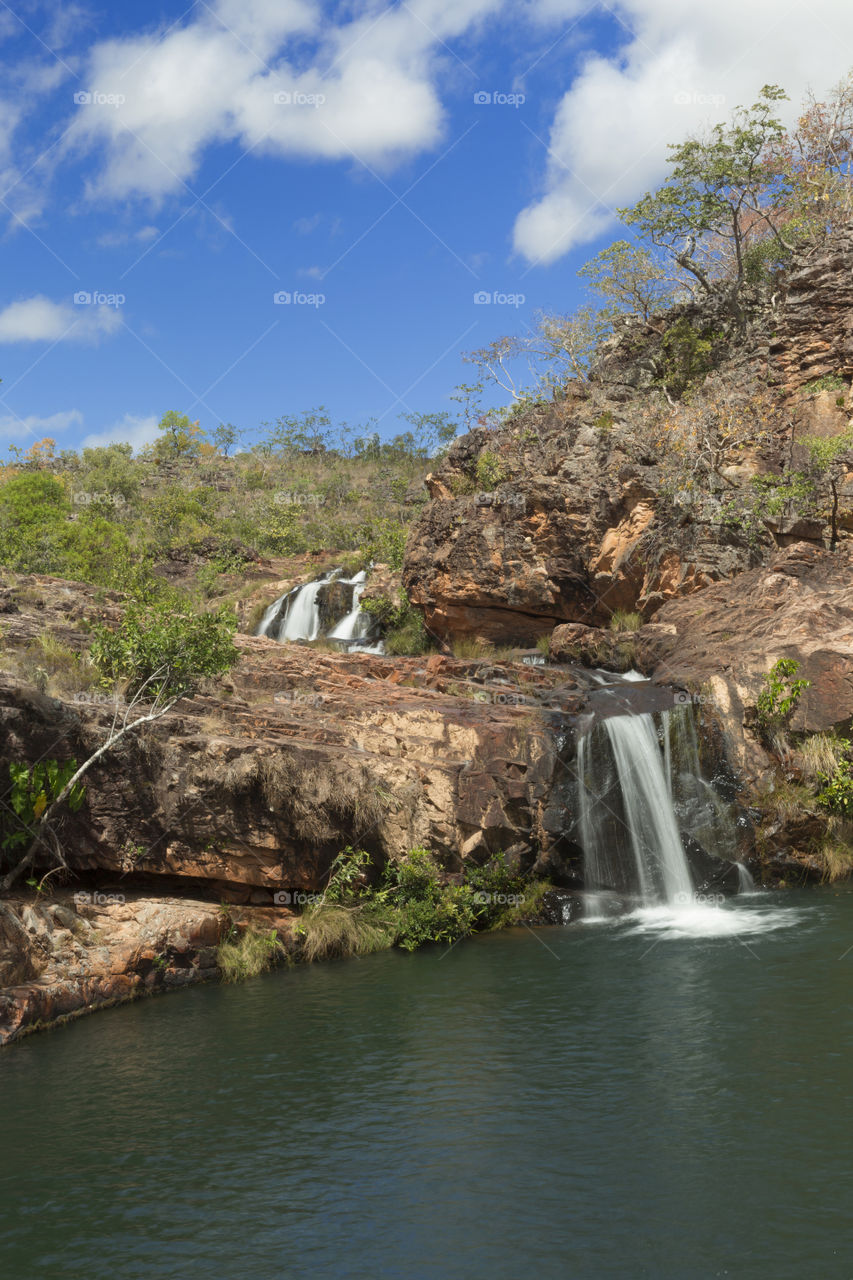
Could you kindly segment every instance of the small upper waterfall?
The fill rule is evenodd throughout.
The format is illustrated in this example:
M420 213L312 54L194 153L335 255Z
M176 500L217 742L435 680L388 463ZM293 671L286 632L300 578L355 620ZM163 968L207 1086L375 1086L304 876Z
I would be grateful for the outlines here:
M371 620L369 615L360 609L360 601L367 575L365 571L361 571L354 578L347 580L353 584L352 607L350 611L335 627L329 634L328 638L346 641L351 641L365 638L369 632Z
M283 594L267 609L256 631L257 635L267 636L280 642L300 640L312 641L322 637L339 642L347 648L368 649L373 652L382 652L381 643L370 644L371 616L359 607L367 576L363 570L350 578L342 577L342 569L334 569L313 580ZM349 606L346 613L324 629L320 598L323 588L332 584L338 587L352 587Z
M747 886L748 872L736 864L736 831L731 809L703 776L692 705L686 703L660 712L626 713L623 707L599 720L577 742L577 832L584 856L584 873L589 913L598 917L616 893L638 899L645 906L682 906L697 899L722 897L708 892L736 879L741 890Z

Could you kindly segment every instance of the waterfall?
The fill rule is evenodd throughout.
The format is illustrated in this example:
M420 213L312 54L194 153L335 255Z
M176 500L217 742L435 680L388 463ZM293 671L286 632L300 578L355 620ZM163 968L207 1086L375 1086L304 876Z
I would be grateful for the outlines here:
M322 637L341 642L342 647L380 653L385 650L381 642L371 645L367 643L372 623L370 615L360 609L360 600L365 586L367 571L361 571L351 578L343 578L341 569L337 568L279 597L266 611L255 633L282 642L299 640L312 641ZM318 595L323 586L333 581L353 587L350 611L327 632L323 632Z
M641 895L645 903L661 902L674 903L692 898L693 884L671 802L670 789L661 759L657 735L651 713L634 716L618 716L606 720L604 726L614 757L621 787L624 812Z
M678 706L661 714L660 736L653 713L608 715L580 737L577 744L577 835L583 851L588 914L599 918L617 893L639 899L644 906L675 906L692 902L697 891L680 830L691 832L687 838L709 885L720 888L715 878L733 867L736 838L731 812L702 775L692 706ZM749 872L737 872L742 888ZM713 867L710 875L702 859Z
M360 599L363 592L366 578L366 572L362 571L353 578L341 580L353 584L352 610L335 627L329 634L328 638L349 641L361 639L365 637L369 629L371 620L369 615L360 610Z

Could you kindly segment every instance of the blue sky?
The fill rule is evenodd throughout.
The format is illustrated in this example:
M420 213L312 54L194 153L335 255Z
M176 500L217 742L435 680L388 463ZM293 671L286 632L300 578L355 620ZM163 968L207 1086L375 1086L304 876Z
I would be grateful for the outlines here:
M584 4L571 0L409 0L405 3L330 5L307 0L230 0L92 5L21 0L0 10L0 186L4 265L0 297L0 446L54 436L60 449L113 439L150 439L164 410L180 409L209 429L226 420L249 432L263 421L321 404L350 424L376 418L383 435L402 429L399 413L455 409L449 395L473 374L459 353L533 324L537 310L568 311L581 300L576 269L619 232L611 210L635 199L664 176L667 143L753 99L762 83L781 82L797 101L809 85L822 93L853 64L853 9L835 0L688 8L679 0L629 0ZM479 292L504 301L474 302Z

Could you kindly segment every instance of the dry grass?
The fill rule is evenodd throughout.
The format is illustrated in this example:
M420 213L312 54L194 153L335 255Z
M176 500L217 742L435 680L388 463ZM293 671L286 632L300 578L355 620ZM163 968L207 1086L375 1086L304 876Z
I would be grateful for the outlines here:
M496 651L491 643L472 637L460 637L451 643L451 652L455 658L463 660L494 660Z
M223 981L230 982L242 981L255 977L269 969L285 951L274 930L263 933L249 926L237 937L221 942L217 952L217 962Z
M824 880L830 882L848 878L853 874L853 821L836 816L831 816L828 822L826 835L817 853L824 864Z
M363 907L349 907L321 902L309 906L294 924L294 936L301 942L301 958L308 962L329 958L365 955L392 946L397 933L396 925L391 917Z
M621 610L616 610L611 616L609 625L611 631L618 632L636 632L643 626L643 620L640 613Z
M845 752L845 745L837 735L830 733L817 733L801 741L796 748L797 757L802 769L803 779L812 785L817 785L821 782L820 775L832 775L836 770Z

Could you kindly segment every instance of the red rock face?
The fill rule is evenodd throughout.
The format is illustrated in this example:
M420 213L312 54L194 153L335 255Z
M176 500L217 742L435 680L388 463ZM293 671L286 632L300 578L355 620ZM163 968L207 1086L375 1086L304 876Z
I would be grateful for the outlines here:
M721 537L719 525L692 519L653 545L649 537L656 524L657 468L638 459L632 424L623 406L611 402L622 419L606 432L596 427L604 402L600 398L539 411L522 425L491 433L481 429L459 439L438 473L428 481L432 498L409 537L403 579L411 600L423 610L427 627L443 641L470 636L499 644L532 644L563 621L605 627L616 610L639 611L648 616L665 601L743 571L774 548L769 534L758 546L730 532ZM508 478L493 493L471 493L478 459L485 454L497 457Z
M637 664L655 679L684 683L708 699L708 705L725 725L738 762L754 777L767 769L767 759L752 736L743 730L763 686L762 677L779 658L794 658L800 665L798 676L812 681L799 700L790 726L796 731L814 732L846 727L853 717L853 550L847 543L833 553L806 543L798 543L780 551L770 564L714 586L688 598L669 602L636 635Z

